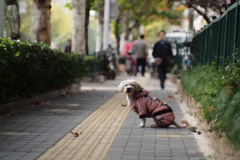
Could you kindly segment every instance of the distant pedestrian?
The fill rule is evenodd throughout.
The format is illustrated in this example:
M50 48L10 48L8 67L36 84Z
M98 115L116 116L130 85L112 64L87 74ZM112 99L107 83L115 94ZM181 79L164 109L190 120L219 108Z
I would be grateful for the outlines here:
M161 31L159 34L159 36L160 40L156 42L153 48L152 56L156 59L158 60L154 62L158 64L157 65L158 74L160 81L160 85L163 90L165 87L166 73L167 75L168 67L173 64L171 64L173 59L172 48L170 42L169 42L165 40L166 34L166 32L165 31Z
M136 75L137 74L139 70L139 66L141 66L141 73L143 77L145 73L146 61L148 53L148 45L146 41L144 39L144 35L141 34L140 36L140 40L135 41L133 47L133 53L135 54L136 58L136 66L135 77Z
M73 40L69 39L67 45L65 47L64 52L66 53L70 53L71 51L72 45L72 41Z

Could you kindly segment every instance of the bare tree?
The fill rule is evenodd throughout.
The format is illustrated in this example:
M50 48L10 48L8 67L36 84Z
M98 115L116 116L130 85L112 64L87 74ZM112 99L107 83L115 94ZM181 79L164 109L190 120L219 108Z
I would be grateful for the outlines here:
M50 23L51 7L51 0L33 0L32 13L32 25L31 36L31 40L37 42L43 42L49 45L50 45L51 41L51 27Z

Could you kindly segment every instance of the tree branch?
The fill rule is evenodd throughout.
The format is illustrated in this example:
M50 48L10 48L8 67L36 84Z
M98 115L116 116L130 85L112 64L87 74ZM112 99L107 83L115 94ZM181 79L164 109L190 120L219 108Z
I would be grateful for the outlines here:
M206 12L205 14L202 10L201 10L195 6L193 5L189 2L185 2L185 3L181 0L180 0L181 4L185 5L186 7L194 9L195 11L205 19L208 24L211 22L210 19L207 14L207 9L205 6L204 8Z

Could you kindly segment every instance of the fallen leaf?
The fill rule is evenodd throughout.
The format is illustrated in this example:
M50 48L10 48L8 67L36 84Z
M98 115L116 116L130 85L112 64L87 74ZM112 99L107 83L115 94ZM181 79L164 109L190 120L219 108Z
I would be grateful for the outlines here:
M128 105L126 104L121 104L122 107L126 107Z
M72 133L74 137L78 137L80 135L76 132L70 131L70 133Z
M59 94L62 96L66 96L66 94L67 93L63 92Z
M73 136L77 137L81 134L84 132L82 132L78 133L73 131L70 131L71 134L73 134Z
M83 94L87 93L87 91L81 90L80 89L79 93L83 93Z
M51 104L48 102L41 102L37 101L33 104L38 105L43 104L47 105L45 104Z
M7 117L11 117L13 115L8 113L4 115Z
M194 151L190 151L190 153L195 154L202 153L204 152Z
M40 102L40 104L51 104L48 102Z
M210 112L214 110L214 107L210 106L207 107L208 112Z
M38 105L41 103L38 101L37 101L33 104Z
M68 96L72 94L74 92L68 91L60 93L61 96Z
M172 96L168 96L167 99L168 100L173 100L173 97Z

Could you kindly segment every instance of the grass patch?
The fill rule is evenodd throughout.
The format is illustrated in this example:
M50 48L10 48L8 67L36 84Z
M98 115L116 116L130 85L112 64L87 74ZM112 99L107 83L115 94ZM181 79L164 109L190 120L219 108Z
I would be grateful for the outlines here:
M190 95L194 97L196 101L200 103L200 108L201 115L207 122L211 124L214 130L218 133L225 133L226 136L233 145L234 147L239 148L240 146L240 124L239 126L240 118L240 67L238 66L239 62L237 63L233 63L222 68L215 65L207 66L197 66L190 70L186 71L182 74L182 84L185 91Z

